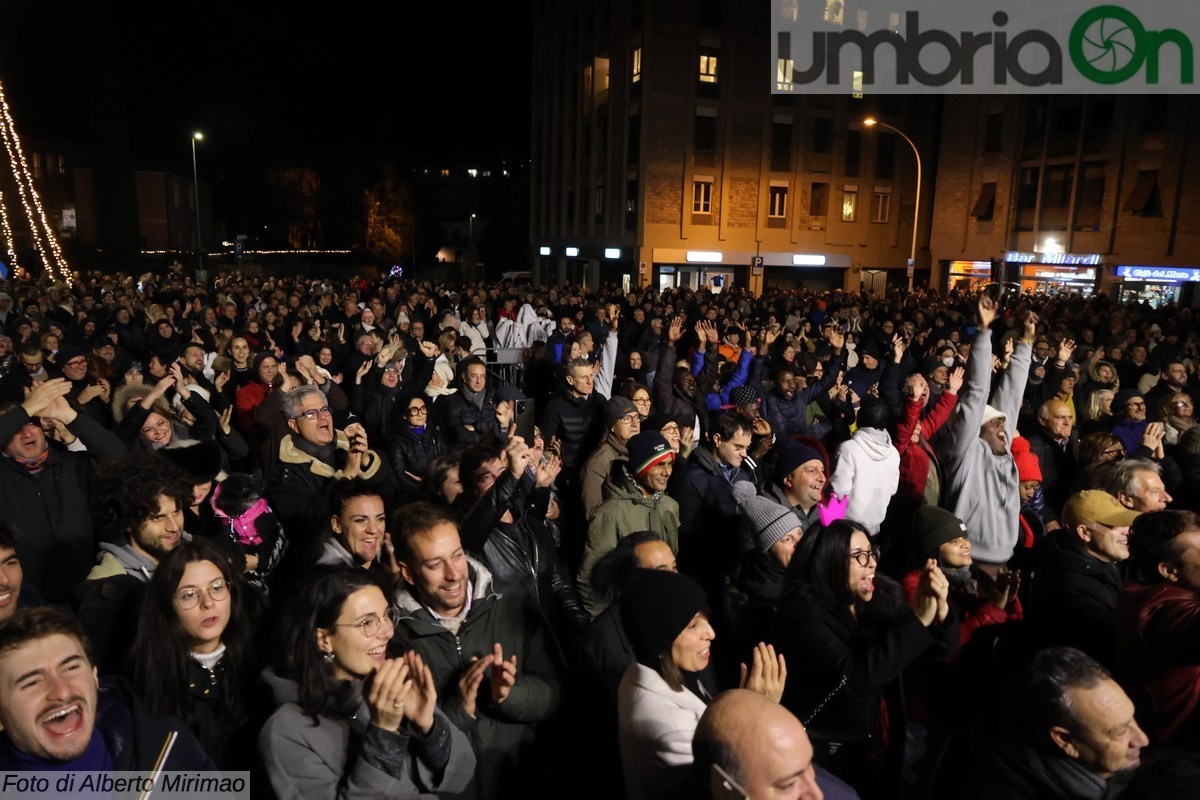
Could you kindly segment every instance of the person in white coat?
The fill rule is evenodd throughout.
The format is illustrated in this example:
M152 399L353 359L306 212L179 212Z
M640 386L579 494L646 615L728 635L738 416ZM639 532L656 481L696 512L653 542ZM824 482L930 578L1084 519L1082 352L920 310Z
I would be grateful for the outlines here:
M661 800L688 795L692 761L692 743L697 725L717 690L710 668L712 643L715 638L703 589L692 579L671 571L638 569L621 595L621 620L636 659L622 677L618 691L618 735L627 793L630 800ZM786 669L782 659L775 656L773 648L761 644L756 648L751 669L743 665L741 687L757 691L777 702L782 695Z
M857 417L857 428L851 439L842 443L837 452L837 463L830 481L832 490L837 496L850 495L845 517L861 522L871 536L877 535L886 515L889 503L899 486L900 456L888 432L889 412L885 403L875 400L864 401Z

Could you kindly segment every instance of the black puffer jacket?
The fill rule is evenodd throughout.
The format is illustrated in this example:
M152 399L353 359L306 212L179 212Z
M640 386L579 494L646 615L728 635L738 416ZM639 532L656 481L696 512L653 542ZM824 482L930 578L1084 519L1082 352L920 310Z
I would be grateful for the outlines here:
M543 424L543 433L548 443L553 436L557 438L561 446L560 454L565 472L576 477L583 462L599 443L603 432L603 408L607 400L594 391L585 397L579 397L564 389L552 399L547 406Z
M468 398L460 381L456 380L455 385L458 389L457 393L440 398L435 407L440 421L440 426L450 445L470 445L478 442L490 433L499 441L504 441L495 416L494 393L492 387L485 387L482 406L477 408Z
M385 451L386 457L399 485L399 490L402 497L415 497L421 493L422 484L406 473L423 477L431 462L446 453L447 449L442 432L428 425L423 434L417 434L409 425L402 425L387 438Z
M544 522L550 495L549 489L537 489L516 478L506 469L486 493L470 507L460 522L460 532L464 548L481 559L491 571L498 585L522 589L548 623L562 646L591 620L584 610L574 583L558 555L553 539ZM513 523L505 523L501 519L506 511L511 512Z

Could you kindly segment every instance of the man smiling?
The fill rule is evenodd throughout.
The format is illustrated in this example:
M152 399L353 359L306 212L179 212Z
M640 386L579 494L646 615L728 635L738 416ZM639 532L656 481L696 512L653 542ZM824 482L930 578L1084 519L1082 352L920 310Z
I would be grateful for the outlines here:
M177 720L149 714L121 679L100 680L89 656L85 638L77 623L59 612L46 608L22 609L0 625L0 767L6 771L149 771L216 770L215 766L186 727Z

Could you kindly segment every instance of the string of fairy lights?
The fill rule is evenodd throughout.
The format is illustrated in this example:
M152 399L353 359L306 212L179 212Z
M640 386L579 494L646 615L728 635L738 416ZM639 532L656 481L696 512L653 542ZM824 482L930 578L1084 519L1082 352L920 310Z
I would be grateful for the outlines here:
M0 133L18 194L31 230L33 244L50 277L71 284L72 277L57 238L46 217L44 209L34 186L33 177L27 163L2 84L0 84ZM5 238L10 264L16 274L24 272L17 259L13 235L2 192L0 195L0 228Z

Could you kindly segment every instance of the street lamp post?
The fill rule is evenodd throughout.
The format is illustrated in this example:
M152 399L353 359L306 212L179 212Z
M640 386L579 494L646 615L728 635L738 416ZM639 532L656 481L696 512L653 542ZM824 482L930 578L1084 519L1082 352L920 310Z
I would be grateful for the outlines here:
M917 245L922 175L922 165L918 149L914 142L902 131L890 125L869 117L862 122L866 127L878 126L889 130L897 134L904 139L911 148L916 161L917 175L912 238L910 252L909 267L907 271L908 290L911 294L913 287L913 270L915 270L915 258Z
M197 270L203 270L203 258L201 242L200 215L200 205L198 187L198 177L196 147L196 141L203 141L203 135L200 131L192 134L191 142L193 165L193 176L194 200L196 219L196 252L198 260Z

